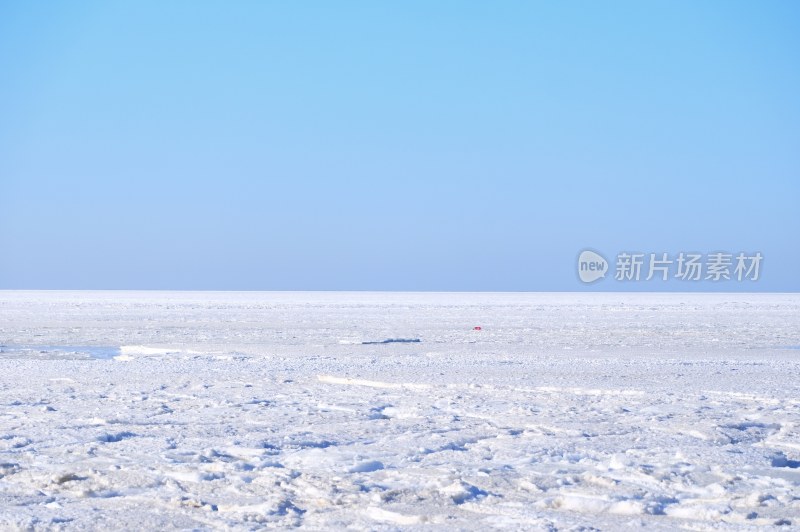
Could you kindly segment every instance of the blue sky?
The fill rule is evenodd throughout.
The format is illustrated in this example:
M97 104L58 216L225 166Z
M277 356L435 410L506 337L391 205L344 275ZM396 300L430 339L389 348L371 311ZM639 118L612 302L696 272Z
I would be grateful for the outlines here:
M18 2L0 5L0 288L80 289L355 290L735 290L796 291L800 288L800 59L800 5L796 2L192 2ZM576 276L576 258L584 247L600 251L611 260L619 252L760 251L764 257L760 281L753 283L616 283L609 279L584 287Z

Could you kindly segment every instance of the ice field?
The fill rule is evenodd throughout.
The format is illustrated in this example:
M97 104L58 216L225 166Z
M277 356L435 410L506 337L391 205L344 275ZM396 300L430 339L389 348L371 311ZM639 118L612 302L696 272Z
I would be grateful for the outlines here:
M308 529L609 530L743 530L800 528L800 294L640 294L40 292L4 291L0 301L0 530L123 530L304 528Z

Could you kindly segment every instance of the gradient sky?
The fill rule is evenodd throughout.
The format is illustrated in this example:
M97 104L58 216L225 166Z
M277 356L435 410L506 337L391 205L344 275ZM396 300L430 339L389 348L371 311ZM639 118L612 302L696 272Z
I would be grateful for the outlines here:
M220 1L30 2L19 0L0 3L0 288L62 289L375 290L800 290L800 3L792 1L538 2L224 2ZM576 258L588 246L612 260L617 252L760 251L765 258L757 283L620 283L607 279L587 287L577 281Z

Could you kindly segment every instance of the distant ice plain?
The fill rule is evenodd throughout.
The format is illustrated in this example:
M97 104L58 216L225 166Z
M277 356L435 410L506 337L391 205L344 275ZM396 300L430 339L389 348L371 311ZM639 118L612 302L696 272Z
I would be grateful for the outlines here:
M406 528L554 530L577 527L748 530L758 527L800 526L800 294L710 294L119 292L3 292L0 296L0 529L254 529L276 527L387 529ZM420 338L420 343L363 344L392 338Z

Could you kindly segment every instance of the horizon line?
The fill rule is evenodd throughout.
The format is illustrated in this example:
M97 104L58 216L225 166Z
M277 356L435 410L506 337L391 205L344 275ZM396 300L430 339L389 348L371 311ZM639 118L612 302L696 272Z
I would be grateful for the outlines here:
M542 293L553 294L729 294L733 295L750 294L800 294L800 291L753 291L749 290L731 291L705 291L701 290L691 291L649 290L492 290L382 290L358 289L274 290L243 289L233 290L203 289L156 289L150 288L142 289L120 288L84 289L80 288L52 289L20 288L0 288L0 292L140 292L231 293L408 293L419 294L423 293L442 294L534 294Z

